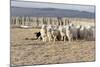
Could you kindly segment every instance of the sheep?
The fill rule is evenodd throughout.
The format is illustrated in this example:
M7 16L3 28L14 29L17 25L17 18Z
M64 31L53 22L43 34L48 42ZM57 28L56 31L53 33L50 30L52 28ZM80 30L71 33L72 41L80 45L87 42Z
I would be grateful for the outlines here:
M93 26L88 26L90 25L86 26L80 25L75 25L71 23L71 24L63 26L62 25L58 26L52 25L54 26L50 25L46 26L48 25L42 25L42 27L40 31L41 32L36 33L37 39L40 37L41 37L44 42L48 40L49 42L53 40L55 42L57 40L62 40L66 41L66 37L67 38L69 42L74 40L75 38L77 41L78 38L84 40L95 40L95 32L94 34L95 30L95 27ZM37 35L39 34L40 36Z
M77 33L77 39L80 39L80 29L82 25L76 25Z
M52 31L52 35L55 43L56 39L59 40L60 40L60 31L59 31L57 26L54 26Z
M81 26L79 29L79 38L81 39L85 39L85 34L86 30L84 26Z
M53 40L54 40L55 43L56 39L60 40L60 36L59 38L60 34L58 33L60 33L57 26L47 25L49 26L42 25L41 32L41 36L43 40L43 41L47 41L48 39L49 42Z
M85 39L88 40L94 40L95 38L95 34L94 31L95 33L95 28L94 28L91 26L86 26Z
M42 25L42 27L40 31L43 42L46 42L47 40L47 26L46 25Z
M68 39L69 43L71 41L73 41L73 35L71 31L71 26L67 25L69 26L66 26L66 35Z
M53 40L55 42L57 39L58 41L60 37L60 33L58 29L58 26L52 25L54 26L50 25L47 27L47 35L49 42Z
M58 28L60 32L61 37L62 38L60 39L65 41L66 39L66 28L63 26L59 26L59 28Z
M95 31L94 26L92 29L92 26L81 26L81 28L79 30L80 38L84 40L91 40L95 39L94 29Z
M47 37L49 41L49 43L52 39L52 31L53 29L51 25L50 25L48 26L47 27Z
M70 27L74 26L76 26L72 23L69 24Z
M78 39L78 30L75 25L71 26L70 25L70 30L73 36L72 38L76 40Z
M95 40L95 28L92 28L92 34L93 32L92 39L93 40Z

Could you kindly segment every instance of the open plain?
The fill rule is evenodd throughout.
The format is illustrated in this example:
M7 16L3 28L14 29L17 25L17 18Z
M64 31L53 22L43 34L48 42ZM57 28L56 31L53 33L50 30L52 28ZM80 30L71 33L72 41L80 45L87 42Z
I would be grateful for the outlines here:
M11 31L11 37L10 35L11 39L10 41L11 43L11 66L22 65L30 65L45 64L49 64L64 63L77 62L94 61L95 59L95 41L88 41L80 40L74 41L70 43L68 41L64 42L65 41L48 42L44 42L40 40L35 40L35 36L34 32L37 32L41 29L25 29L15 28L11 28L10 33Z

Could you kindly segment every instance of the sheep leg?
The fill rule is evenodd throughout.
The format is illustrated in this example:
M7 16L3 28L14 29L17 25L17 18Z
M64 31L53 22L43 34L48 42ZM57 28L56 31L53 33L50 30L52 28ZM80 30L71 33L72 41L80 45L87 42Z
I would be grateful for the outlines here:
M43 41L46 42L47 41L47 37L43 37Z
M45 38L43 36L43 42L45 42Z
M71 39L69 37L68 40L69 44L71 41Z
M61 40L63 41L63 36L61 36Z
M76 35L75 40L78 41L78 37Z
M56 40L56 36L54 36L54 43Z
M50 37L48 37L49 43L50 41Z
M52 40L51 35L49 38L49 42Z
M64 43L66 41L66 37L64 35Z

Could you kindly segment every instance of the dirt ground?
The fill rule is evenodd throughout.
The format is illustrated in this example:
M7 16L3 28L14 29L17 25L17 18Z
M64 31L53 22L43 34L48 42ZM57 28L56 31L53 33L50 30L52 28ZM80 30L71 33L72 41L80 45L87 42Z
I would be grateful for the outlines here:
M39 31L38 29L27 29L13 28L15 29L11 29L11 66L22 65L30 65L45 64L50 64L63 63L78 62L93 61L95 60L95 41L81 41L83 40L74 41L70 43L68 41L64 42L63 41L49 42L43 42L39 40L34 40L35 37L34 32Z

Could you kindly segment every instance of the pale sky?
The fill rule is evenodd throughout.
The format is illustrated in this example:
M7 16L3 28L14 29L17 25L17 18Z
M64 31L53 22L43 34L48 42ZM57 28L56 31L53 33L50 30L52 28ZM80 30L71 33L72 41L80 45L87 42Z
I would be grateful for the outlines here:
M22 7L35 8L53 8L66 9L76 10L83 11L94 12L95 10L95 6L91 5L83 5L85 6L81 5L77 5L67 4L63 4L59 3L61 4L51 3L38 2L30 1L20 1L14 0L16 1L11 1L11 6Z

